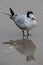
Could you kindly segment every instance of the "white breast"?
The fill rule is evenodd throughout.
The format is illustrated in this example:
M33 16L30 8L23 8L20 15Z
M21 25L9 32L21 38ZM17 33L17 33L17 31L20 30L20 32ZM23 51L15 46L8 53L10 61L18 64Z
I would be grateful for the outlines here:
M37 24L36 20L32 21L30 18L26 18L25 21L25 25L27 26L28 30L30 30L37 25Z

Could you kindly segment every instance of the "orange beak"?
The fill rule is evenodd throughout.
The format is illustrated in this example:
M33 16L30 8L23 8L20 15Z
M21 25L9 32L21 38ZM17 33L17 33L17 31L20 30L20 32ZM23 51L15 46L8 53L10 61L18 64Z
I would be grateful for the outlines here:
M33 16L32 20L36 20L35 16L34 18Z

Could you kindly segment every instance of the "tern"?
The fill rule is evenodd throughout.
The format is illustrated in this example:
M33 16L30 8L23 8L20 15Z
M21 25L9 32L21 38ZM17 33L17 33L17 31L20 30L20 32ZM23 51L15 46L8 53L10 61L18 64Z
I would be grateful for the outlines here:
M28 40L29 32L29 31L37 25L36 18L34 15L35 14L31 11L27 11L27 13L25 15L17 14L11 9L13 8L10 8L10 14L4 13L3 11L3 14L7 15L11 18L9 19L12 19L17 26L17 27L21 29L23 34L23 39L25 35L24 36L24 31L27 31L27 38Z

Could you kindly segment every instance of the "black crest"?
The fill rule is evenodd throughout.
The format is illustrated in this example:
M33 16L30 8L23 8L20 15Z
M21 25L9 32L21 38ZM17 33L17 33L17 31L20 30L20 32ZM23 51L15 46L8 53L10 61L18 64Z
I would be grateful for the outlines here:
M29 15L34 13L31 11L27 11L27 17L31 18L30 17Z

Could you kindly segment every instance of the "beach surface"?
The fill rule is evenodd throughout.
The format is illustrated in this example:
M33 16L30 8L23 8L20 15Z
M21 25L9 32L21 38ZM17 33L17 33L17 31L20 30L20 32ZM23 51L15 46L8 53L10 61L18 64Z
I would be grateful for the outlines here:
M43 0L0 0L0 65L43 65ZM22 41L22 34L21 30L17 27L13 21L12 20L11 21L9 17L1 13L1 12L5 12L10 14L9 8L11 7L14 11L15 13L26 14L26 13L28 10L32 10L33 11L35 16L36 16L37 22L37 26L30 31L30 34L32 34L32 36L30 36L29 35L28 40L32 40L33 44L34 43L36 47L35 56L35 60L37 61L33 61L33 60L28 62L26 61L25 56L21 54L14 48L13 47L12 45L7 44L3 44L1 43L10 41L9 43L11 43L11 41L10 40L16 41L21 39Z

